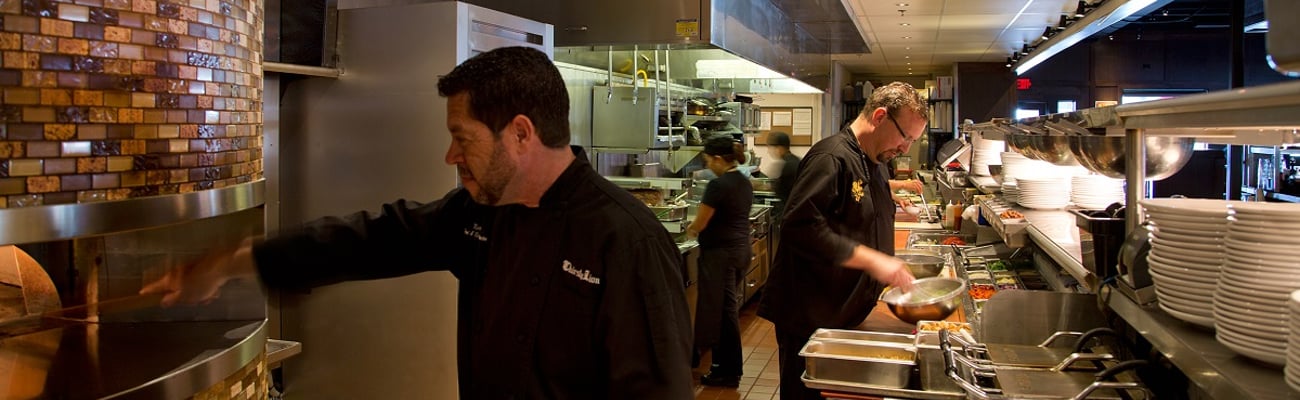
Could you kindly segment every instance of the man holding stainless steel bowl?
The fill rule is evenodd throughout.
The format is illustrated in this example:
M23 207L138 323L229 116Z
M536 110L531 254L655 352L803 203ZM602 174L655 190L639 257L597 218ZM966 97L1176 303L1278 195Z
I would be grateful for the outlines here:
M214 254L194 264L172 270L141 292L165 293L164 304L210 301L228 279L257 276L270 287L303 290L344 281L388 278L436 270L449 271L458 278L458 372L460 397L470 399L684 399L694 396L690 362L691 330L679 249L648 208L626 191L598 175L570 140L567 91L559 72L544 53L530 48L506 47L473 56L438 81L438 94L447 97L447 123L452 139L445 161L457 167L462 185L441 199L425 204L403 200L383 206L381 213L362 212L341 218L326 218L254 245L250 240L234 252Z
M806 364L798 352L817 328L847 329L857 326L868 316L886 285L909 287L914 278L903 262L893 256L894 205L887 177L887 162L906 151L925 131L928 115L927 105L911 85L895 82L876 89L867 104L854 121L837 134L817 142L802 160L782 224L782 237L773 267L763 293L758 314L774 323L779 348L782 400L821 399L819 392L805 388L801 378Z

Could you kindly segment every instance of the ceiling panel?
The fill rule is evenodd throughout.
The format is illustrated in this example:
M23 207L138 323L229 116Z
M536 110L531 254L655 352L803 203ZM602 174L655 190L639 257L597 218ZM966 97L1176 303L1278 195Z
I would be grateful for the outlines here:
M955 0L947 1L942 13L947 14L993 14L1006 15L1008 18L1015 15L1020 12L1023 7L1036 1L1033 0L992 0L988 1ZM1037 0L1045 2L1047 0Z

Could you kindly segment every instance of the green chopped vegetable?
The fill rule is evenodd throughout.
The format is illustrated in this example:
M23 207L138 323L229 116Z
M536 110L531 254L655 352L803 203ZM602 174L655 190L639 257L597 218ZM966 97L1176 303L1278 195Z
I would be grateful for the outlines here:
M992 271L1004 271L1008 269L1008 265L1001 260L996 260L987 264L987 268Z

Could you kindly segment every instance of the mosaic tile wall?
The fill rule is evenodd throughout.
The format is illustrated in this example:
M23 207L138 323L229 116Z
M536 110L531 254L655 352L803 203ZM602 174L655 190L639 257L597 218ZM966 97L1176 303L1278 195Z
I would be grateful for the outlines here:
M188 400L232 400L237 399L241 400L248 399L262 400L268 398L269 384L269 375L266 366L266 353L262 352L251 362L224 380L192 396Z
M105 201L219 188L262 178L262 2L257 0L0 0L0 171L0 208Z

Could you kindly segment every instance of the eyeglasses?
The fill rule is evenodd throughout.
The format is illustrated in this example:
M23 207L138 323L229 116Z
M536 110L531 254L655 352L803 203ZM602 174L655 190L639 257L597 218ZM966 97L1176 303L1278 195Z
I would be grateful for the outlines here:
M907 134L901 126L893 116L887 112L886 115L896 127L900 135L904 140L904 144L909 146L915 142L919 138L909 138Z

